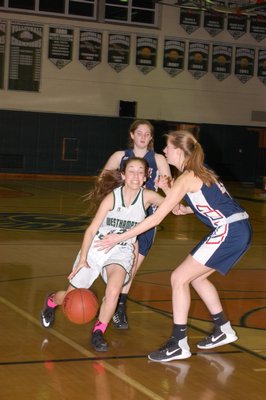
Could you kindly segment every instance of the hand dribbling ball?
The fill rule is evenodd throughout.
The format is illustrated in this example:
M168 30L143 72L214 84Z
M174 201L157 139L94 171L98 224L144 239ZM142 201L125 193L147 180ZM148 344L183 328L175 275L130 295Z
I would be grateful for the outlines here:
M89 322L94 319L97 313L99 306L98 301L94 293L90 290L80 288L82 289L75 289L69 292L65 297L62 305L63 311L66 317L72 322L76 324L84 324Z

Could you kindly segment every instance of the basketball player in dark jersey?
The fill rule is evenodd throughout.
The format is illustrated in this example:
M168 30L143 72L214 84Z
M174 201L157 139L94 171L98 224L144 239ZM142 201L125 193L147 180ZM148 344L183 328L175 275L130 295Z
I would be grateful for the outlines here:
M166 182L171 180L171 173L170 168L165 158L162 154L155 153L153 145L154 139L154 129L152 124L146 120L135 120L131 125L129 129L129 149L118 151L112 154L108 160L103 170L112 170L121 169L126 159L133 156L144 158L148 163L149 167L149 176L145 184L146 188L151 190L158 191L157 180L163 178ZM126 312L126 304L127 296L131 286L133 278L149 251L154 239L155 233L155 228L153 228L148 231L138 236L138 239L136 247L136 261L135 263L131 281L123 289L119 298L117 309L113 317L113 325L118 329L128 329L128 322ZM147 215L150 215L156 210L152 205L147 211Z

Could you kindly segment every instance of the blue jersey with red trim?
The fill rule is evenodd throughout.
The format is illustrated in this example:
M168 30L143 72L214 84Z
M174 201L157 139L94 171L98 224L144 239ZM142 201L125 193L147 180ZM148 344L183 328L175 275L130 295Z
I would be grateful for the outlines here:
M159 190L155 182L158 178L158 173L159 175L157 164L155 158L155 153L153 150L149 150L145 155L143 158L148 162L149 168L149 176L145 184L145 188L155 191ZM134 157L135 155L132 149L126 149L124 155L121 160L120 165L120 169L122 168L125 161L126 160L131 157Z
M245 211L241 207L230 195L221 182L217 182L209 187L204 183L199 191L194 193L190 192L185 195L184 198L188 204L192 209L197 217L205 224L210 227L215 227L219 226L224 225L227 218L233 214Z

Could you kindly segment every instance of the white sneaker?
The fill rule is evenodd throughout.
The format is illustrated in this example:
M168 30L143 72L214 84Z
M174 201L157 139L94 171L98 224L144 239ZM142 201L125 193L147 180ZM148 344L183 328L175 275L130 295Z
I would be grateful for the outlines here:
M204 339L197 344L197 347L201 349L210 349L227 344L231 343L237 340L236 332L232 329L230 322L228 321L223 325L219 327L216 327L213 333L212 333Z

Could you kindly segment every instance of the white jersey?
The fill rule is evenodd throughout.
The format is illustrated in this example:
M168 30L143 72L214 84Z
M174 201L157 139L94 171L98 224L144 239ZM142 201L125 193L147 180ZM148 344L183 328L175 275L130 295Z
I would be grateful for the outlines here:
M96 240L100 239L109 234L113 233L120 234L132 228L137 224L145 219L146 213L144 206L143 195L143 188L140 189L135 198L133 202L127 207L125 204L124 199L123 186L117 188L113 191L114 199L114 205L112 210L108 212L107 216L102 223L96 235L95 241ZM132 237L122 244L131 244L136 241L136 237Z
M123 187L118 187L113 191L114 199L114 205L112 210L108 212L98 231L93 240L87 255L87 261L89 268L84 267L80 269L76 275L70 280L70 284L74 287L79 288L89 288L93 283L100 273L104 281L107 282L107 276L106 269L108 265L115 264L120 265L125 271L125 276L124 285L128 283L131 278L131 271L134 260L134 248L133 244L136 240L136 237L127 240L116 245L106 253L104 249L100 250L94 246L94 242L102 238L106 235L112 233L122 233L130 229L143 220L146 216L146 212L144 208L143 195L143 188L140 189L131 205L127 207L124 202ZM74 270L79 261L80 252L79 253L74 264L73 268Z

